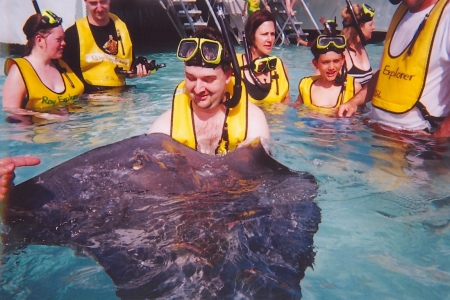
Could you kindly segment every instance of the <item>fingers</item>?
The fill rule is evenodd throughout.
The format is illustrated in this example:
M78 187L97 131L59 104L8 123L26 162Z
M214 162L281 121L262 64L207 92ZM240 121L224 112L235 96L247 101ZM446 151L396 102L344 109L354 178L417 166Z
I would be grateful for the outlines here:
M143 64L138 64L136 67L136 72L137 70L136 75L139 77L143 77L147 76L151 74L151 71L150 70L146 70L145 66L141 65Z
M11 171L13 171L15 167L27 166L31 166L36 165L40 163L40 159L38 157L32 156L16 156L18 157L14 157L0 158L0 170L3 168L3 169L6 167L10 168L12 167ZM1 171L0 171L0 175L2 174Z
M13 187L13 181L15 176L13 172L0 176L0 201L2 201L6 199L9 192Z
M0 201L6 199L8 192L12 189L13 185L13 181L15 177L14 171L16 167L27 166L31 166L36 165L40 163L40 159L38 157L30 156L19 156L15 157L0 158Z
M348 105L342 105L338 107L337 116L340 117L349 117L353 115L356 111L356 109L354 106Z

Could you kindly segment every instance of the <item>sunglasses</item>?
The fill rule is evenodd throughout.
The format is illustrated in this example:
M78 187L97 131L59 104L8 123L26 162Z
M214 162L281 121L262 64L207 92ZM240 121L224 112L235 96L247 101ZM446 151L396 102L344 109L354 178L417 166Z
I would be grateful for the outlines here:
M252 70L256 73L262 73L268 71L272 71L276 69L277 59L276 57L272 56L268 56L266 57L260 57L254 60L251 65Z
M185 38L180 41L177 52L177 57L181 60L186 62L194 58L194 57L198 52L200 50L201 57L205 63L217 65L221 62L221 56L223 49L221 44L217 41L212 40L204 38Z
M316 43L316 45L318 49L326 49L331 46L334 46L334 48L339 49L344 49L346 46L346 41L344 36L340 35L321 35L317 38Z

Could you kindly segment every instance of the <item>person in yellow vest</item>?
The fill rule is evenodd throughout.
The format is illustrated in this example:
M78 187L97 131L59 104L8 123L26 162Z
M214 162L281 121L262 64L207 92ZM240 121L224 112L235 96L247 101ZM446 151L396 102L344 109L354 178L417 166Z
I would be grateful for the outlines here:
M315 68L318 70L319 74L301 79L299 86L299 95L297 100L294 105L298 107L302 104L309 108L327 115L334 115L337 108L342 104L347 102L353 97L355 93L361 89L361 85L351 76L346 73L345 60L344 52L346 48L346 41L344 36L340 35L320 35L311 47L311 51L314 56L312 62Z
M32 166L36 165L40 163L40 158L33 156L17 156L15 157L10 157L0 158L0 202L6 200L8 195L8 192L12 189L13 185L13 180L15 176L14 172L15 168L25 166Z
M114 14L110 13L110 4L111 0L84 0L88 12L88 16L77 20L75 24L65 30L66 51L64 53L64 59L74 71L83 81L88 92L126 86L126 78L142 77L150 75L150 71L140 64L136 66L135 72L131 72L134 66L133 61L134 57L133 53L132 42L126 24L118 17ZM116 66L124 72L116 72ZM114 51L109 50L113 45Z
M249 17L251 14L260 9L261 0L244 0L244 5L242 13L242 15Z
M35 14L29 17L22 28L28 40L23 58L13 58L5 60L4 71L7 76L3 87L2 100L3 109L13 115L10 117L34 116L38 115L42 118L56 118L60 108L69 105L83 93L84 87L82 83L67 64L61 59L65 45L63 29L61 25L62 20L48 9L39 14Z
M390 0L394 5L402 2L395 13L388 30L379 71L374 76L364 88L355 97L345 104L339 107L338 116L347 117L353 115L359 106L372 99L373 108L370 117L371 121L396 130L405 130L415 132L431 132L433 137L450 137L450 86L449 82L450 74L450 7L447 0Z
M249 17L245 25L245 49L246 53L237 55L238 63L241 68L243 81L248 92L250 101L257 104L290 103L288 74L285 66L279 57L270 55L275 43L275 18L273 14L266 10L258 10Z
M224 45L220 31L207 27L196 31L192 38L181 39L177 53L178 58L185 62L185 79L176 87L173 98L172 108L156 119L149 129L149 133L164 133L183 144L202 153L223 155L230 151L234 150L241 145L259 138L266 148L270 137L268 125L264 113L255 105L248 102L247 95L244 87L241 92L234 88L232 73L230 52Z

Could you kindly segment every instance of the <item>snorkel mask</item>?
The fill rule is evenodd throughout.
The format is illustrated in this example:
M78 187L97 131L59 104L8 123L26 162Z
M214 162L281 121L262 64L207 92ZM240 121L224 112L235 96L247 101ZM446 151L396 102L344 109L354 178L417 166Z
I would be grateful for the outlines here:
M262 57L256 58L251 64L250 69L255 73L263 73L268 71L272 71L276 69L277 58L273 56L264 56Z
M367 42L363 33L360 26L360 23L357 18L352 4L350 0L346 0L347 4L347 8L350 12L353 21L354 22L350 25L343 24L344 28L347 27L354 27L357 31L360 38L362 44L366 46ZM365 23L373 20L375 9L371 8L370 6L366 4L362 4L362 12L361 23Z
M391 4L396 5L397 5L403 0L389 0Z
M38 31L43 29L54 28L60 26L62 23L62 18L53 13L53 12L49 10L45 10L39 14L42 16L41 21L34 31L38 32Z
M360 20L361 23L364 23L372 21L374 17L375 11L375 9L364 3L361 5L362 9L362 14Z
M222 59L223 49L221 44L217 41L209 39L203 38L185 38L180 41L177 52L177 56L180 60L184 61L187 66L200 66L210 68L215 68L221 63Z
M341 54L343 53L346 47L346 40L344 36L342 35L319 35L315 42L311 47L311 51L315 57L315 59L317 55L324 54L331 51Z
M60 26L62 22L62 18L60 17L59 17L51 11L49 10L44 10L41 14L42 16L41 23L47 26L54 27Z
M249 70L249 73L253 80L256 87L260 90L264 92L268 92L271 88L271 84L262 84L258 78L256 77L255 73L260 73L269 70L274 70L276 67L276 57L265 56L267 57L260 57L256 59L250 63L246 66ZM242 32L242 37L244 44L246 60L248 62L250 62L250 56L248 43L246 38L245 31Z
M30 16L23 26L22 30L26 36L27 40L33 39L39 32L53 29L61 25L62 19L55 14L49 10L44 10L42 13L40 12L34 15ZM38 15L40 15L40 21L38 22Z
M342 55L345 50L346 46L346 38L342 35L319 35L315 42L311 47L311 51L313 54L315 59L317 60L319 55L332 51ZM337 85L342 85L346 83L347 71L346 65L344 61L340 72L333 82Z

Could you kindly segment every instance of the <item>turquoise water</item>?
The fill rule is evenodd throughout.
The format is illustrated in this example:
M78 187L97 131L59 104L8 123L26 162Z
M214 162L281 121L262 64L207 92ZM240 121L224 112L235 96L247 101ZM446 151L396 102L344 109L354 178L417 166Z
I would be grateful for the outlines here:
M272 138L271 150L276 159L293 169L310 172L318 179L319 193L316 201L322 210L322 220L314 239L316 254L314 269L308 269L301 283L303 299L450 299L450 188L449 184L450 152L447 143L439 144L427 137L396 136L367 127L364 122L370 107L351 119L338 119L319 116L308 111L289 108L284 111L267 112ZM165 62L168 66L149 77L130 81L137 87L120 94L91 96L72 109L66 120L59 122L42 122L35 124L10 124L3 121L7 116L0 111L0 156L26 154L41 156L41 166L18 169L16 183L23 181L88 150L146 132L155 118L170 107L174 87L183 77L183 65L175 58L173 49L141 54L160 62ZM89 258L63 247L31 246L3 256L3 264L0 268L0 299L116 299L114 285L102 268ZM282 58L287 65L291 81L290 89L293 100L297 97L297 84L302 77L312 74L311 55L308 49L291 46L275 49L274 54ZM368 49L373 66L377 67L382 45L369 45ZM4 58L0 58L0 66L3 70ZM5 77L1 75L0 82L2 88Z

